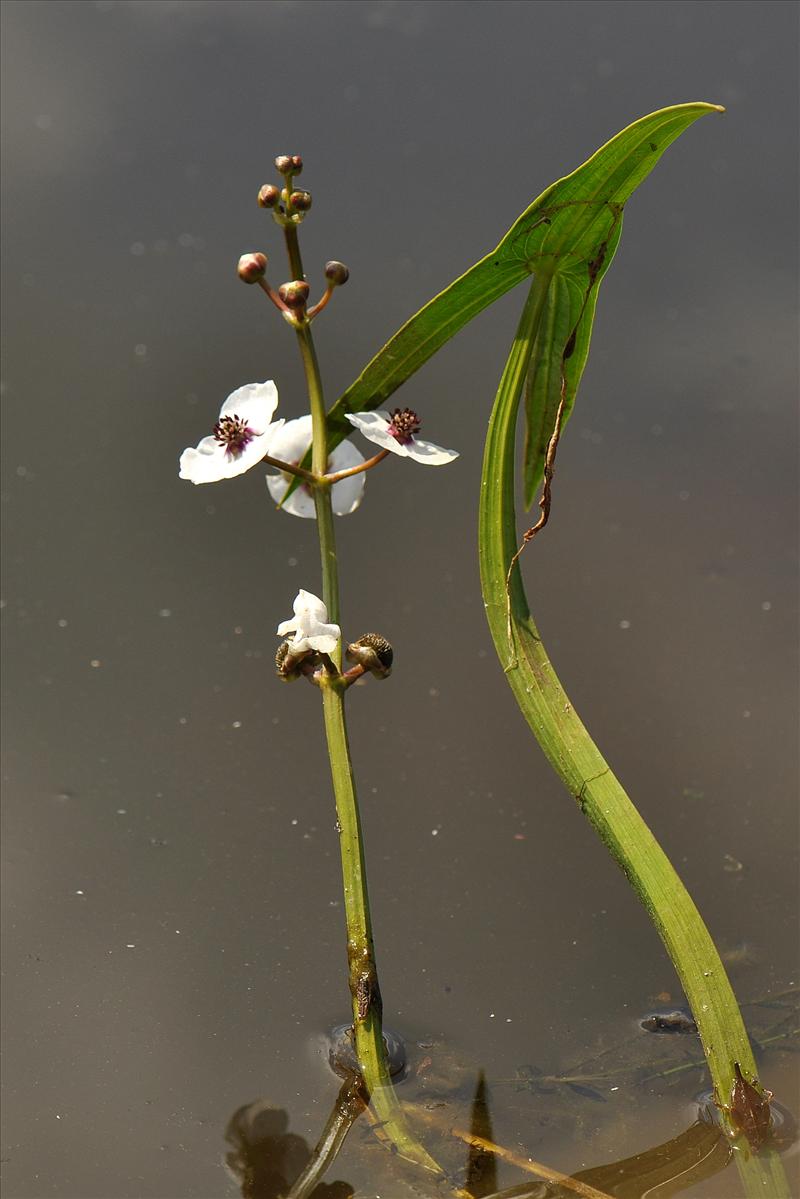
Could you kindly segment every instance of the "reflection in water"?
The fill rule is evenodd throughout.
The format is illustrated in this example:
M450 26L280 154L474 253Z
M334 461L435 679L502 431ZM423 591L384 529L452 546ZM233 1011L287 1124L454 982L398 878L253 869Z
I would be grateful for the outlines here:
M335 1159L353 1122L364 1109L360 1080L352 1077L341 1088L322 1136L312 1153L304 1139L288 1131L288 1116L285 1110L271 1105L265 1100L257 1100L236 1110L226 1128L225 1139L232 1147L225 1156L226 1166L240 1186L243 1199L282 1199L288 1195L293 1199L349 1199L354 1193L353 1186L343 1181L326 1183L321 1180Z
M413 1103L404 1105L419 1120L440 1131L444 1142L468 1147L466 1169L457 1171L464 1184L451 1177L452 1194L482 1199L631 1199L656 1195L663 1199L679 1194L725 1169L733 1156L730 1144L718 1126L705 1119L697 1120L678 1137L629 1158L584 1170L570 1177L493 1140L489 1093L485 1077L480 1071L470 1108L470 1130L457 1128L452 1113ZM346 1181L323 1182L324 1175L332 1166L353 1123L365 1109L361 1079L354 1076L342 1086L318 1144L312 1152L302 1138L289 1132L287 1112L261 1099L237 1109L224 1134L231 1148L225 1158L227 1167L240 1186L243 1199L351 1199L356 1190ZM374 1158L369 1140L350 1147L358 1156L364 1155L371 1183L390 1199L421 1193L413 1181L408 1184L394 1172L399 1160L387 1151ZM502 1190L497 1190L497 1163L501 1161L527 1175L527 1180ZM380 1140L380 1128L373 1127Z
M482 1070L479 1074L471 1110L470 1131L475 1139L469 1144L467 1170L465 1187L476 1199L488 1195L497 1188L497 1174L495 1154L483 1146L482 1141L493 1141L493 1135L486 1079Z

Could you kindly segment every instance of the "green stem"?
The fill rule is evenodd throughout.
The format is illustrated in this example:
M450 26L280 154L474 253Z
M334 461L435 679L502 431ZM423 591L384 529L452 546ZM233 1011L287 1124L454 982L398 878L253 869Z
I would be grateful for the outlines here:
M340 837L350 985L356 1055L371 1102L382 1128L382 1134L401 1156L441 1176L443 1172L412 1133L397 1100L390 1077L382 1025L382 1007L374 949L361 825L348 741L344 705L344 690L337 677L321 679L324 719ZM327 473L327 431L322 383L310 326L305 322L296 329L308 390L312 419L312 470L317 477ZM330 485L319 478L314 489L323 583L323 598L330 622L340 623L338 569ZM286 229L290 261L302 271L294 227ZM341 669L342 657L341 641L332 657L337 669Z
M757 1084L756 1067L738 1006L713 940L681 879L586 730L560 683L529 610L518 564L514 567L507 590L507 571L517 547L514 495L514 464L517 414L522 388L551 282L544 276L534 279L498 391L487 437L481 489L479 527L481 580L486 611L495 646L520 707L546 756L624 873L649 914L673 962L697 1024L716 1095L731 1132L729 1108L737 1063L746 1079Z

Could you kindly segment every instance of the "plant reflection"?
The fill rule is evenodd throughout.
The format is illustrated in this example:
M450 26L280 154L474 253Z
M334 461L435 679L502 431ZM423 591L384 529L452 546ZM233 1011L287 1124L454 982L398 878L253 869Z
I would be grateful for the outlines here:
M224 1137L232 1147L225 1156L226 1166L240 1186L243 1199L346 1199L351 1199L355 1188L343 1181L326 1182L320 1181L335 1159L353 1122L365 1108L360 1078L352 1077L342 1086L320 1140L312 1152L302 1137L288 1131L289 1119L286 1111L260 1099L241 1107L231 1116Z
M467 1161L461 1190L454 1192L480 1199L615 1199L638 1199L658 1193L659 1199L670 1199L725 1169L731 1158L731 1147L719 1128L700 1119L674 1139L627 1159L594 1167L568 1177L528 1157L522 1157L492 1140L488 1091L482 1071L473 1096L469 1131L456 1129L447 1114L438 1115L411 1103L403 1106L432 1127L440 1125L443 1135L467 1145ZM286 1111L261 1099L241 1107L231 1117L224 1136L231 1148L226 1155L226 1165L241 1188L242 1199L352 1199L356 1189L345 1181L324 1182L323 1178L335 1160L352 1125L365 1108L361 1079L353 1077L342 1086L317 1146L312 1152L303 1138L288 1131L289 1120ZM497 1161L502 1161L537 1177L497 1191ZM395 1159L388 1153L380 1155L387 1168L380 1182L384 1193ZM418 1194L396 1179L401 1194Z

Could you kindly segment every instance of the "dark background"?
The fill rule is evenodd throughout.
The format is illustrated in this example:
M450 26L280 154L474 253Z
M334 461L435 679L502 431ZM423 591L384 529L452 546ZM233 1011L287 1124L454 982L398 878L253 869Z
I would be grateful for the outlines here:
M306 406L293 337L261 295L235 279L239 253L264 248L284 279L279 231L254 202L276 153L302 153L315 205L303 228L303 253L314 293L326 258L345 260L352 279L314 328L331 401L403 320L492 246L538 193L635 118L669 103L707 99L728 109L698 122L673 146L628 206L621 247L601 292L592 355L560 455L551 524L523 564L533 609L569 695L678 868L724 949L749 948L733 979L744 999L797 981L796 509L796 7L785 3L342 3L24 2L3 5L5 561L5 1170L7 1199L190 1199L237 1192L220 1168L223 1129L234 1108L261 1095L288 1108L294 1130L314 1141L335 1090L313 1042L348 1010L337 841L317 695L303 684L283 689L271 673L275 629L299 588L320 591L315 526L272 510L260 472L201 489L177 479L177 454L209 431L224 397L243 382L275 378L286 418ZM393 679L350 695L351 738L362 800L386 1021L408 1037L440 1036L493 1079L528 1061L554 1071L602 1036L622 1038L659 992L678 993L673 971L644 912L531 741L497 663L483 617L475 552L477 489L485 423L523 298L519 289L483 315L410 382L398 398L422 413L428 437L463 453L445 473L392 459L370 477L361 510L338 523L346 636L378 628L395 644ZM640 1121L574 1141L536 1140L538 1156L565 1170L632 1152L681 1130L686 1112L642 1098ZM766 1080L791 1107L793 1084L777 1065ZM729 1175L702 1193L729 1197L737 1184ZM359 1166L345 1156L338 1176L355 1178Z

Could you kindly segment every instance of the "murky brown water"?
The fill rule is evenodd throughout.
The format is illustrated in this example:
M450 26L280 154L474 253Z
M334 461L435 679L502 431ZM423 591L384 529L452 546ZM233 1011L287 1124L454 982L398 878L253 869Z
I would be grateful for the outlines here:
M273 679L274 630L298 588L319 589L314 526L273 511L258 473L202 490L177 480L177 454L209 429L222 399L240 383L274 376L287 418L304 411L293 338L233 269L243 249L282 255L276 229L254 201L275 152L302 152L315 205L303 232L307 271L316 280L327 257L347 261L352 279L317 326L319 350L331 399L404 318L493 244L533 196L632 119L665 103L708 98L729 110L690 129L631 203L620 251L602 292L592 358L560 458L550 527L524 561L529 594L548 646L575 704L677 865L723 948L752 947L731 972L743 1000L797 986L796 381L793 322L795 9L786 4L7 3L5 7L5 696L4 1174L7 1199L200 1199L239 1191L220 1166L232 1114L259 1097L288 1111L290 1130L314 1144L339 1086L319 1055L319 1034L347 1018L338 846L316 693ZM447 474L392 460L370 478L362 509L339 523L345 633L384 631L397 651L392 680L350 696L351 735L362 801L386 1019L425 1058L463 1062L465 1112L480 1068L487 1077L496 1139L564 1171L636 1154L683 1131L700 1076L668 1089L651 1080L620 1102L509 1091L522 1065L554 1075L636 1034L633 1021L665 994L680 1003L673 972L643 911L530 740L497 664L483 617L475 557L476 489L486 419L523 296L518 292L486 314L403 389L431 439L463 450ZM797 1112L795 1060L772 1047L763 1060L763 1079ZM356 1131L331 1174L376 1195ZM731 1199L739 1184L729 1170L689 1193ZM501 1165L498 1186L523 1180Z

